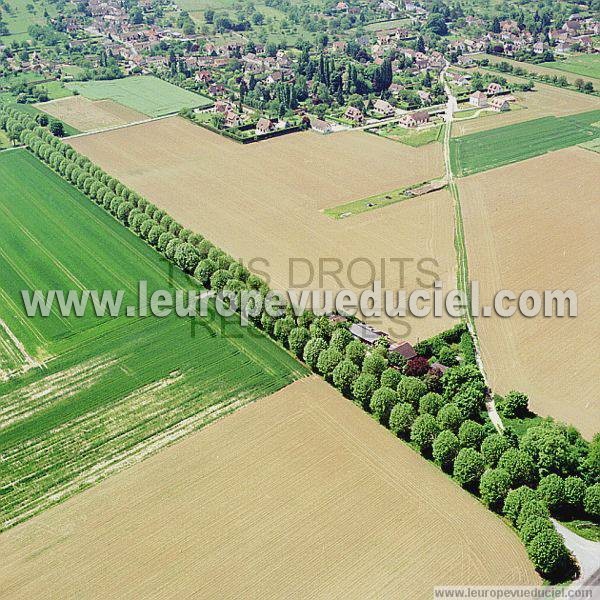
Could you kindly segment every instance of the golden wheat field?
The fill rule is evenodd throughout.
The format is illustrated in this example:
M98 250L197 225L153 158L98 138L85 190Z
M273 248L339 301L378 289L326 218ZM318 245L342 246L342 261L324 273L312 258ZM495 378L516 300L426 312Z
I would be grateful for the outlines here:
M254 270L269 275L273 288L344 289L360 290L366 282L380 278L387 289L430 287L438 274L448 288L455 285L455 258L453 244L453 214L450 198L445 190L337 221L321 212L326 208L441 176L444 168L440 143L413 148L361 132L347 132L324 136L309 131L242 146L179 118L173 118L75 139L71 145L112 174L153 201L190 229L197 231L244 262L259 259L249 266ZM450 326L450 318L370 319L398 338L423 339ZM328 269L340 272L320 280L319 273Z
M463 120L453 122L452 137L460 136L548 116L554 116L561 117L593 110L600 108L600 98L536 82L534 92L519 92L514 94L524 108L481 118ZM506 79L523 82L523 78L516 78L503 74ZM484 75L487 71L481 71Z
M480 281L484 304L496 290L508 289L518 293L524 290L573 289L578 295L578 316L574 318L526 318L521 316L510 318L479 318L477 324L486 369L495 390L502 393L516 388L529 394L534 411L575 425L589 438L600 429L597 388L600 368L593 358L600 333L600 307L597 270L598 241L600 234L600 216L597 175L600 169L600 156L577 146L463 179L459 182L469 260L470 279Z
M148 119L146 115L110 100L99 100L93 101L81 96L70 96L35 105L37 108L83 132L91 131L124 125Z
M137 465L0 536L2 597L19 598L239 598L393 598L430 599L434 585L536 584L540 583L517 536L496 516L322 380L311 376L238 411Z

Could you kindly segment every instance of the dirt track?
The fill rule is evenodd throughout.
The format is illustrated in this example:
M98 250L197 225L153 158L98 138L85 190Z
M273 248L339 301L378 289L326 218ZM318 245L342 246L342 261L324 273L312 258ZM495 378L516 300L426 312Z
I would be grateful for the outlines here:
M470 279L480 281L482 303L488 303L494 292L505 289L518 293L524 290L573 289L577 292L579 313L574 319L513 317L506 319L497 317L477 319L477 326L487 372L495 389L502 394L515 388L529 394L534 411L576 425L588 438L600 430L597 383L600 376L598 362L592 359L600 333L600 303L598 299L597 254L600 231L600 217L596 174L600 168L600 155L575 147L463 179L459 182L468 250Z
M540 583L519 540L500 519L321 380L309 377L243 409L22 525L0 535L0 553L5 557L0 566L3 598L204 598L394 598L431 599L433 585L523 585Z
M395 290L403 286L410 290L432 285L434 276L424 270L439 274L447 289L454 286L455 264L451 202L446 190L338 221L325 216L322 209L442 176L443 172L442 149L438 143L416 149L360 132L347 132L325 136L310 132L290 135L245 146L234 143L177 117L73 140L72 145L128 185L141 192L188 227L203 234L237 258L247 261L259 257L254 270L269 273L273 288L349 289L360 290L366 280L382 279L384 288ZM424 339L452 325L450 318L370 321L400 338ZM332 275L319 282L319 260L324 259L323 268L339 268L331 260L339 258L343 262L338 281ZM290 276L290 259L308 260L314 267L313 278L305 262L296 261ZM405 273L401 273L401 265L389 259L405 259ZM374 266L376 275L362 259L368 259ZM385 261L386 273L382 278L381 260Z

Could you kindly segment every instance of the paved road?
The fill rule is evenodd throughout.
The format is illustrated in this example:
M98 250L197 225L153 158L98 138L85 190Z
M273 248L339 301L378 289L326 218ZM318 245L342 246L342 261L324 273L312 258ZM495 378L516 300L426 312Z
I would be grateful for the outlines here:
M598 585L600 593L600 542L593 542L585 539L576 534L552 518L556 529L563 537L566 545L576 558L580 567L580 576L573 587Z

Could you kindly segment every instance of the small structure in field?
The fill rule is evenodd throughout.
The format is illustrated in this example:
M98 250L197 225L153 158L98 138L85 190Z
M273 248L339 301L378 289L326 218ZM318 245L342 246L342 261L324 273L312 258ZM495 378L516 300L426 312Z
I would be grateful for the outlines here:
M349 106L344 113L344 117L349 120L353 121L358 124L363 123L364 121L364 116L361 110L353 106Z
M390 117L395 115L395 108L388 102L382 99L377 99L374 104L373 109L375 113L384 117Z
M510 110L510 105L509 100L504 97L496 97L490 100L489 105L492 110L496 112L505 112Z
M470 104L478 108L486 108L488 105L487 95L480 91L478 91L470 95L469 102Z
M431 120L428 111L419 111L404 115L399 119L399 124L403 126L411 128L419 126L427 123Z

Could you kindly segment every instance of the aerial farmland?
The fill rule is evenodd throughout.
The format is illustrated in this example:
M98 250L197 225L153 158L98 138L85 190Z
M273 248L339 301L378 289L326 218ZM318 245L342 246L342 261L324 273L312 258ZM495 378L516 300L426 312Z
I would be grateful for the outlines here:
M97 0L36 2L0 1L0 406L0 598L45 598L426 599L446 597L594 597L600 589L600 424L597 359L600 136L599 3L444 1L206 0Z

